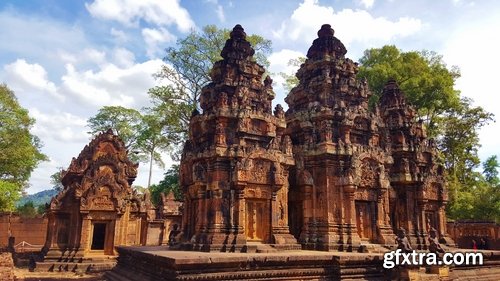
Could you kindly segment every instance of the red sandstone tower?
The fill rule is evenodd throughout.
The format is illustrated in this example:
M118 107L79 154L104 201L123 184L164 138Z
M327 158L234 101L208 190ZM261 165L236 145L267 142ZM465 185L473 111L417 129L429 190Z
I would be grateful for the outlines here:
M357 64L345 57L347 51L343 44L334 36L334 32L330 25L323 25L307 54L307 59L296 74L299 80L299 85L292 89L286 99L290 109L286 112L287 132L292 138L296 165L290 178L290 216L296 223L291 224L292 231L306 249L331 250L355 250L362 244L393 244L394 236L390 225L389 210L389 189L388 168L392 163L392 158L386 151L387 144L383 134L385 124L376 111L369 110L368 101L371 95L367 83L356 79Z
M427 246L427 236L430 228L435 228L442 239L441 243L454 244L452 240L446 236L446 222L445 209L448 199L443 172L444 168L437 163L437 152L433 139L427 139L422 122L415 121L415 110L407 104L404 95L400 90L396 82L392 80L385 85L383 93L380 99L381 116L386 124L387 134L390 140L390 152L395 161L390 171L391 186L390 201L390 210L391 223L394 229L404 228L409 235L409 239L414 247L424 250Z
M184 193L184 209L182 235L190 248L208 251L231 251L250 250L249 242L270 244L278 248L297 248L296 239L289 234L288 221L288 169L294 164L291 142L284 134L286 124L282 107L278 105L273 114L271 108L271 103L274 96L269 75L264 80L265 70L252 59L254 52L241 25L236 24L221 53L223 60L215 63L211 72L212 83L203 88L200 101L203 114L194 114L190 122L189 139L185 145L181 161L181 183Z

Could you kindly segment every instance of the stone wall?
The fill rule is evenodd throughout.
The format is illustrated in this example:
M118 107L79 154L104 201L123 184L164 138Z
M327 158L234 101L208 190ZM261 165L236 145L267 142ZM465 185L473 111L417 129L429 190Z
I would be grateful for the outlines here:
M14 275L13 268L14 270L14 265L12 257L10 253L0 253L0 280L5 281L15 280L14 279Z
M447 230L449 234L459 248L473 248L473 240L475 240L478 248L481 248L480 243L481 239L484 239L486 242L486 248L492 250L490 249L500 250L500 224L492 222L478 221L457 221L455 222L448 222Z
M16 251L31 250L40 250L45 243L47 228L47 218L43 217L28 218L24 218L16 214L0 213L0 248L8 246L9 232L9 219L10 221L10 226L11 236L15 237L15 246L23 241L24 241L35 247L32 247L26 244L16 247Z

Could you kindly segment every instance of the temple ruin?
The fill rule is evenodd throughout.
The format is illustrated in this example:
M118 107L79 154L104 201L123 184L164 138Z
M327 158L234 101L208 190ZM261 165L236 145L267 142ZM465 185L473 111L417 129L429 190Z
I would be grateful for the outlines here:
M241 26L237 25L233 30L221 53L223 60L216 62L210 74L212 82L203 88L200 100L202 114L195 112L190 122L189 137L182 154L180 179L184 194L184 210L181 236L191 248L214 251L235 251L246 250L251 242L259 242L265 244L272 244L280 248L299 248L296 239L289 233L288 222L288 169L294 164L291 140L285 133L286 126L283 108L277 105L273 114L271 104L274 97L270 77L265 75L265 69L255 62L252 56L254 52Z
M354 250L364 243L387 245L394 243L394 235L401 226L410 236L412 244L425 249L427 231L432 227L436 228L443 238L446 233L444 208L447 201L442 168L437 162L434 142L427 139L421 122L415 120L415 110L405 100L395 81L388 81L378 104L369 107L369 100L372 95L366 81L360 81L356 77L358 67L356 63L345 57L347 50L329 25L323 25L307 54L307 59L297 72L298 84L285 99L289 106L286 116L287 122L287 133L291 136L296 164L292 169L290 180L290 223L292 232L307 249L334 250Z
M354 251L367 244L393 245L396 230L404 227L414 245L425 250L427 231L434 226L443 240L446 234L444 209L447 199L442 167L436 162L436 149L432 140L427 140L422 123L415 120L415 110L407 104L395 81L388 82L378 103L370 109L369 100L372 95L366 81L357 80L357 64L345 57L346 49L329 25L323 25L307 54L307 58L296 74L299 83L285 99L289 106L287 112L279 105L271 113L271 103L274 97L269 76L263 79L265 70L251 59L254 51L246 40L244 30L238 24L234 29L221 54L224 59L215 63L211 73L212 82L203 88L200 102L203 113L195 112L190 122L189 139L185 146L181 163L181 182L185 195L185 205L181 237L196 249L216 251L239 251L251 241L285 248L292 247L298 240L304 249Z
M47 252L44 262L37 263L37 270L62 270L55 267L68 265L57 262L81 262L88 256L104 255L115 256L115 245L145 245L147 230L147 221L154 218L148 218L148 213L152 208L148 196L138 194L130 187L136 177L138 164L132 163L128 158L128 152L123 142L110 130L100 134L85 147L77 158L73 158L67 170L63 171L62 182L64 189L51 201L48 213L48 230L45 248ZM109 266L114 266L114 259Z

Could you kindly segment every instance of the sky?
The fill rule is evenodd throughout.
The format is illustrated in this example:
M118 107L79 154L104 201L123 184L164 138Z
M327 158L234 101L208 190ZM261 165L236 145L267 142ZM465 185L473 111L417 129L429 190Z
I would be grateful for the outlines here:
M203 26L211 24L230 29L240 23L248 34L257 34L273 41L273 52L269 55L271 73L294 72L287 64L290 59L305 55L321 25L327 23L335 30L335 36L345 44L348 50L347 57L357 61L366 49L392 44L405 51L427 49L441 54L448 66L459 66L462 74L455 87L480 106L500 117L499 91L497 86L500 43L500 1L442 0L403 1L399 0L354 0L350 1L330 0L277 1L261 0L246 1L230 0L88 0L84 1L42 0L9 1L3 0L0 5L0 81L14 91L20 103L36 121L32 131L43 143L42 151L51 159L40 164L32 174L27 192L32 193L51 188L50 177L60 167L66 168L90 140L86 119L95 115L102 106L117 105L139 109L149 106L148 89L166 82L152 77L163 66L164 48L176 46L176 41L184 37L192 30L200 30ZM490 155L500 155L499 122L490 124L480 131L481 146L479 154L483 161ZM280 76L273 75L277 103L284 104L285 93ZM141 163L135 185L147 186L148 164ZM152 183L160 182L166 168L154 167ZM164 154L167 167L173 162Z

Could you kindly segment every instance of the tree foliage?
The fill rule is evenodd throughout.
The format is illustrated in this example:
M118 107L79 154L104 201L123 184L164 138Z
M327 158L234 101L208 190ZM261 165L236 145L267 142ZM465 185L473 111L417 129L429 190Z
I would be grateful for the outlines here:
M136 161L149 163L149 176L148 185L149 187L153 162L163 168L164 164L161 158L160 152L166 150L170 141L166 134L162 133L165 129L162 123L160 123L161 117L157 115L157 112L153 111L147 114L143 114L135 109L126 108L121 106L103 106L94 117L89 118L87 122L92 134L96 135L111 128L124 142L129 152L129 157L132 161Z
M149 92L154 106L150 109L163 118L161 122L172 146L179 148L186 138L189 120L194 109L200 110L199 101L202 88L210 82L210 71L214 63L222 59L220 54L230 33L230 29L220 29L213 25L207 25L200 31L193 30L184 38L177 40L177 47L170 47L166 49L165 64L157 75L158 79L165 80L169 85L151 88ZM271 53L271 41L257 35L250 35L246 37L256 51L254 59L263 66L270 66L266 56Z
M47 160L47 158L41 151L41 143L37 137L29 132L36 121L28 115L28 111L20 106L14 94L5 84L1 84L0 87L0 211L11 210L14 208L14 202L19 198L20 194L27 184L30 176L32 172L41 161Z
M408 100L417 110L418 117L423 120L430 137L435 137L439 134L438 129L439 117L451 108L457 107L460 102L460 92L453 87L456 79L460 77L460 70L456 67L448 68L442 59L442 56L430 51L415 51L403 52L392 45L387 45L380 48L367 49L359 60L360 65L358 77L367 79L371 90L374 95L374 100L378 100L383 91L383 87L390 78L395 79L405 94Z
M159 203L161 198L161 193L167 194L171 191L173 191L176 199L181 201L182 197L182 192L180 188L179 177L179 165L172 165L172 167L166 171L164 175L164 179L159 182L158 184L152 185L149 188L151 196L151 199L156 206Z
M58 167L56 172L51 175L50 178L50 183L52 184L52 188L56 191L58 192L62 191L64 187L62 183L62 173L63 169L62 167Z
M465 184L477 177L474 171L480 164L480 160L478 156L478 150L480 147L480 141L478 133L479 129L489 122L493 120L493 115L487 112L481 107L474 107L471 100L467 98L462 98L459 104L452 108L447 109L445 113L441 116L440 134L437 139L439 148L442 153L445 167L451 181L457 181L462 184Z
M120 137L128 149L134 149L137 142L138 135L137 133L141 127L142 115L137 110L120 106L105 106L100 109L96 115L87 120L87 125L91 130L89 133L95 136L104 131L111 129Z
M284 72L280 72L279 75L285 80L283 84L285 91L290 92L293 88L299 84L299 81L295 74L289 74ZM297 57L299 58L291 59L289 60L288 65L297 69L305 62L306 58L307 57Z

